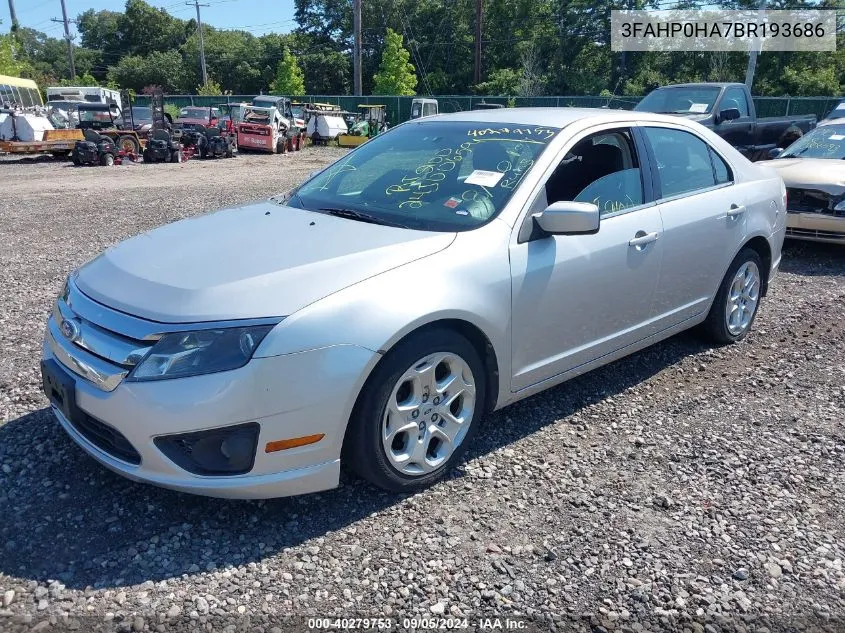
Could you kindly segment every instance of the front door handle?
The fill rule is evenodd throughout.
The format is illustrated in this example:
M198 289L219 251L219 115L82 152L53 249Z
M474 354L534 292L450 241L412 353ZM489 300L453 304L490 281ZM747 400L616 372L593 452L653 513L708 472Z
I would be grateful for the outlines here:
M629 246L640 248L650 243L657 241L659 237L659 232L646 233L642 231L638 231L635 237L628 242Z
M740 205L732 204L730 209L726 213L727 217L736 217L742 215L746 209L744 205Z

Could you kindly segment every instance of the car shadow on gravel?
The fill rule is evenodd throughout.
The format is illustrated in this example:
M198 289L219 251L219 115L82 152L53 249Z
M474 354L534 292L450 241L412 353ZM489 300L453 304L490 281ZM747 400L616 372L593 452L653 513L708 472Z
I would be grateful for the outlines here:
M401 501L404 496L386 493L344 474L340 489L307 496L263 501L230 501L188 495L131 482L103 468L76 447L44 408L0 426L0 541L0 572L13 577L39 580L58 579L70 588L109 587L154 581L236 565L257 562L316 537L331 533ZM684 334L487 416L468 457L474 458L499 449L639 383L685 357L707 348L693 334ZM452 472L451 479L467 476L463 465Z
M819 243L787 239L784 243L781 267L782 272L806 276L845 276L845 246L836 244Z

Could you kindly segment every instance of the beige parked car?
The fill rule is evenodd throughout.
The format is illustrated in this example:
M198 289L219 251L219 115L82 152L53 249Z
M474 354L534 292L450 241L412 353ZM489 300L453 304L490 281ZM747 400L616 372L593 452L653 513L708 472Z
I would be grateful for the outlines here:
M785 182L787 189L787 237L821 242L845 244L845 118L839 123L832 123L815 129L799 139L778 154L776 159L759 163L776 169Z

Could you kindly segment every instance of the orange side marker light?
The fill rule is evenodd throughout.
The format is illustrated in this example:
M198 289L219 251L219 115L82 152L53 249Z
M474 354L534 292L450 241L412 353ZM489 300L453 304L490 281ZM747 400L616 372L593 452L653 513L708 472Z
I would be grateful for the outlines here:
M269 442L265 445L265 453L271 453L307 445L316 443L322 439L326 434L317 434L294 438Z

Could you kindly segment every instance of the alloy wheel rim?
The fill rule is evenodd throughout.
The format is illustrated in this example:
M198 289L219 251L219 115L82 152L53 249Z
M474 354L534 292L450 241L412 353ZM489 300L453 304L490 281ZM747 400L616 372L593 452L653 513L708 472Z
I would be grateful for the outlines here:
M467 362L455 353L438 352L421 358L405 371L394 386L383 415L381 433L383 450L391 466L404 475L418 477L431 473L445 464L466 437L475 409L475 379Z
M725 314L727 328L731 335L738 336L745 332L749 327L755 313L759 300L761 281L759 269L755 262L747 261L739 268L732 281L728 293Z

